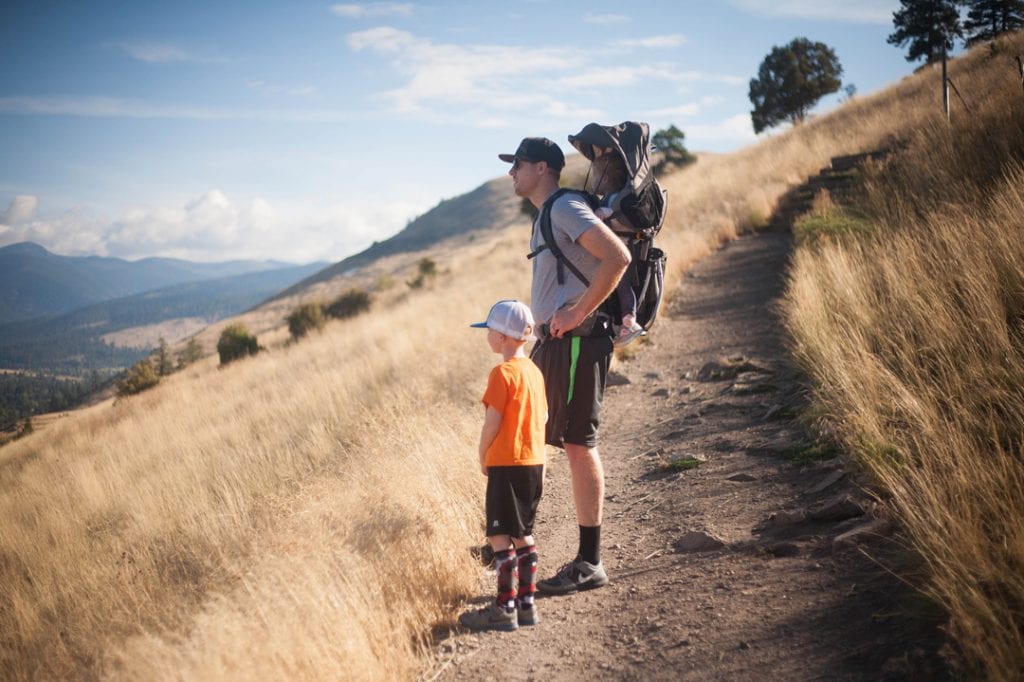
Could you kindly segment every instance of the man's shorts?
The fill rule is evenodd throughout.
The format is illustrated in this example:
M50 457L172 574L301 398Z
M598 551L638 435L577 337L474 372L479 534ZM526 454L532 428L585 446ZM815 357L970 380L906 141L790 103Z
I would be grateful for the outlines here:
M524 465L522 466L493 466L488 468L488 479L485 504L487 525L486 536L507 535L517 538L521 538L532 535L537 508L542 494L544 470L544 465Z
M534 348L532 358L540 369L545 381L548 410L548 419L546 427L546 443L563 448L566 443L591 447L596 447L600 411L614 344L610 335L602 335L590 337L567 336L560 338L547 338Z

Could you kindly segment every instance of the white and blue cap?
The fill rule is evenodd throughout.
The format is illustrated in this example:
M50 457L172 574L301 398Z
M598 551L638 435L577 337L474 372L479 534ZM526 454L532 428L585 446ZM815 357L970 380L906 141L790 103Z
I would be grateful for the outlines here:
M469 326L476 328L488 328L515 339L522 340L533 340L534 320L532 313L529 307L521 301L509 299L500 301L492 306L485 322L476 323Z

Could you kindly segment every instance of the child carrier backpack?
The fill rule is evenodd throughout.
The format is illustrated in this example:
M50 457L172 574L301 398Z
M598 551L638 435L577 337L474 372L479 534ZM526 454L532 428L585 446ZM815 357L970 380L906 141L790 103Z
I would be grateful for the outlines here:
M662 298L666 254L654 245L654 238L663 225L667 207L667 192L661 188L651 171L650 160L649 127L646 123L625 122L615 126L603 126L591 122L577 134L568 137L570 143L590 161L603 154L612 153L619 155L624 162L628 178L626 185L615 201L612 215L606 219L607 223L617 222L626 227L628 231L612 228L625 243L631 255L631 262L623 276L629 281L637 301L636 320L645 330L650 329L656 319ZM543 245L527 257L531 259L547 248L558 261L557 282L564 285L566 268L588 287L590 282L565 256L555 242L550 219L551 207L558 198L568 192L579 193L593 209L598 206L598 198L589 192L563 188L554 193L540 209L539 227ZM599 308L616 324L622 324L622 311L614 291Z

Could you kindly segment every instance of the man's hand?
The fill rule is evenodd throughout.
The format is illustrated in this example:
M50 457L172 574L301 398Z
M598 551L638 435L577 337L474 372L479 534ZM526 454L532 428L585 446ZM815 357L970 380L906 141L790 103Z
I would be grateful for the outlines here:
M482 462L481 461L480 468L481 472L484 477L488 476L488 467Z
M550 332L553 337L558 338L562 338L564 334L576 328L586 319L586 315L582 315L572 307L571 308L563 309L556 311L549 323Z

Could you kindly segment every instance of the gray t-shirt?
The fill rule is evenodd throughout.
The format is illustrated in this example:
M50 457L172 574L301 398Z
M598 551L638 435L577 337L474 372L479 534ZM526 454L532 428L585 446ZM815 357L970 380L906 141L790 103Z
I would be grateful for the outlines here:
M579 194L569 192L563 195L554 202L551 211L552 232L556 243L566 257L591 281L599 269L600 261L576 242L580 236L589 229L602 223ZM556 311L574 303L581 297L587 286L565 267L565 284L559 285L557 281L557 260L548 248L534 257L531 300L531 309L537 324L548 323ZM540 229L540 211L534 223L530 246L531 252L537 250L544 242Z

